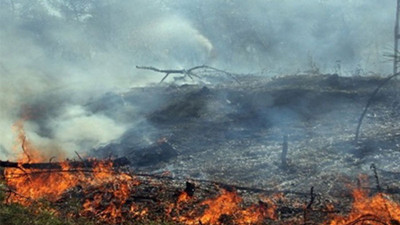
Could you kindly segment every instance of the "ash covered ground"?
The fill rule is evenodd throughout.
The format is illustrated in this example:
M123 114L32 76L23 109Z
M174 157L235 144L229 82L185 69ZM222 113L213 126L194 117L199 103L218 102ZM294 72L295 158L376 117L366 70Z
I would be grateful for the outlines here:
M376 87L383 81L383 77L342 77L335 75L305 75L270 78L251 75L239 77L240 83L225 80L209 83L186 85L163 84L134 88L124 93L109 93L87 105L92 112L104 114L119 121L134 124L122 137L112 143L93 150L92 154L98 157L125 156L130 160L133 171L140 173L160 174L168 170L172 177L186 179L204 179L236 185L280 191L289 190L307 193L312 185L318 193L334 196L342 195L349 184L355 184L360 173L370 176L370 189L376 186L371 164L376 165L382 187L386 190L398 190L400 173L399 157L400 153L400 127L398 122L400 117L400 82L396 80L390 82L383 87L373 100L362 125L359 144L355 145L354 138L358 120L368 99ZM288 138L287 167L282 166L282 152L283 138L286 134ZM164 137L168 142L161 142Z

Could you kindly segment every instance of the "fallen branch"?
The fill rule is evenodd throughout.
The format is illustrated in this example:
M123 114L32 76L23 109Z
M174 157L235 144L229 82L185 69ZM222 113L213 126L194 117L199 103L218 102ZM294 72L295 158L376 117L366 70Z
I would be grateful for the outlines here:
M217 72L222 73L230 77L240 84L239 80L231 73L210 66L204 65L199 65L201 66L196 66L189 69L188 70L184 69L179 70L169 69L159 69L154 67L148 66L136 66L137 69L149 70L161 73L165 73L165 76L161 79L160 83L161 83L171 74L183 74L185 78L186 75L187 76L193 80L193 76L200 79L200 75L194 71L198 70L205 69L211 70L211 72Z
M0 159L0 167L9 168L35 169L40 169L47 170L45 169L57 170L61 170L62 168L63 162L59 162L39 163L22 163L6 161L1 161ZM85 160L83 161L66 161L65 163L71 168L92 168L100 161L94 160ZM113 167L121 167L130 164L129 160L127 158L123 157L122 158L118 158L114 160L110 160L110 163L111 161Z

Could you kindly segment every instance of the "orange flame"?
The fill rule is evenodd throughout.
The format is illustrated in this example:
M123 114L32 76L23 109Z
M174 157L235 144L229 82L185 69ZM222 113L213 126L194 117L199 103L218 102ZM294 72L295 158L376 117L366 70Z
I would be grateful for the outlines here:
M334 225L357 224L379 225L384 224L399 224L400 220L400 205L392 200L390 197L382 193L379 193L371 197L369 197L367 192L360 189L353 190L354 201L352 206L352 210L348 216L336 216L327 224Z
M133 187L140 184L130 176L126 174L115 175L113 180L107 183L103 183L99 186L95 186L96 193L93 197L93 199L86 199L83 205L82 215L92 215L100 217L104 221L111 223L119 223L123 221L126 214L131 213L136 213L137 207L133 204L129 207L124 207L132 192ZM142 211L140 215L143 215L143 211Z
M22 152L18 155L20 168L6 168L4 172L7 184L7 185L15 190L14 194L7 201L14 202L18 202L24 205L28 205L30 201L46 197L50 200L54 200L70 187L74 187L78 181L75 174L63 173L52 173L52 171L32 169L24 169L21 165L24 163L32 163L43 162L46 158L26 137L23 127L22 121L18 121L13 127L17 134L17 141L20 143ZM62 171L70 169L67 162L60 164L62 168ZM17 147L13 150L17 152Z
M182 202L186 202L192 198L186 191L184 191L180 193L177 200L177 204L178 204Z
M15 124L14 128L18 133L17 138L21 146L22 152L19 156L19 168L6 168L4 173L7 185L13 189L13 194L8 197L7 202L12 202L19 203L23 205L30 205L33 201L44 198L50 201L54 201L58 199L69 189L81 185L84 191L90 187L96 186L100 193L105 193L109 196L112 196L112 202L105 201L103 195L95 193L92 200L86 199L83 205L83 214L91 212L95 215L99 215L103 220L111 222L117 222L121 220L122 216L123 207L130 195L133 186L138 185L137 181L127 174L123 173L115 173L113 169L113 164L111 160L100 161L93 159L88 160L91 165L90 171L86 171L72 167L71 162L67 161L58 163L61 169L37 169L31 168L27 169L22 166L23 163L36 163L46 161L46 156L39 150L27 139L24 131L22 122L20 121ZM101 207L103 202L107 202L107 206Z
M258 223L267 218L274 219L276 218L275 214L276 206L269 208L265 205L261 204L257 205L253 205L248 208L244 209L241 207L242 199L235 191L231 192L226 190L222 190L220 195L215 198L206 200L201 203L200 202L200 206L208 206L204 212L201 216L193 218L191 215L195 214L195 212L191 212L189 216L185 217L181 217L179 222L186 224L221 224L225 223L222 221L224 217L229 218L236 224L251 224Z
M51 201L58 200L68 189L81 185L85 194L94 188L95 192L83 200L83 209L80 215L93 215L109 223L121 223L127 218L140 218L145 216L149 213L147 208L143 208L128 201L139 182L127 173L114 173L112 161L108 160L103 161L91 160L92 169L88 172L71 167L71 163L67 161L59 163L61 170L25 169L21 165L25 163L45 162L47 157L27 139L21 122L17 122L14 128L18 133L17 137L22 151L19 162L20 168L6 168L4 173L7 185L13 189L13 194L6 200L24 205L28 205L34 200L45 198ZM178 210L177 216L171 218L178 222L189 225L196 224L223 224L230 220L235 224L256 224L261 223L266 219L277 219L276 212L275 198L281 198L281 195L266 199L262 199L259 204L254 204L247 208L243 206L243 199L234 191L221 190L220 195L214 198L208 199L196 204L193 210L185 213L182 206L188 203L195 204L196 199L184 191L180 193L175 203L170 205L166 210L168 214L174 209ZM367 192L356 188L353 192L354 201L351 212L346 216L337 215L325 223L331 225L364 224L374 225L389 224L400 224L400 204L393 201L387 194L379 193L370 197ZM333 210L333 205L327 205L327 210Z

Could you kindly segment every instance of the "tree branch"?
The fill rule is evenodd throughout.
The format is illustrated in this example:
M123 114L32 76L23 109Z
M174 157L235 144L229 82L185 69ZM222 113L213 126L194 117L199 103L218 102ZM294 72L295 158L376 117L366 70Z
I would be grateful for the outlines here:
M165 73L165 76L161 79L160 83L161 83L171 74L182 74L185 76L187 76L193 80L193 76L200 79L200 75L196 71L201 69L206 70L204 69L212 70L209 72L217 72L222 73L228 76L240 84L239 80L236 78L234 74L209 66L205 65L199 65L201 66L196 66L189 69L188 70L184 69L179 70L173 69L160 69L150 66L136 66L137 69L148 70L149 70L161 73Z
M382 81L370 96L362 113L360 116L356 130L355 137L355 144L357 145L359 140L359 136L360 130L362 123L363 120L369 107L372 103L372 101L381 88L390 80L395 77L400 75L400 73L396 73L386 78Z

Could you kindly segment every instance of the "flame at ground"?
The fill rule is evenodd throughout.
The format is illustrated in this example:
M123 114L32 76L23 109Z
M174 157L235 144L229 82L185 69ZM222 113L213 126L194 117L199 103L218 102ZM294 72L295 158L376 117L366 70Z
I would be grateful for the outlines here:
M222 190L220 195L214 198L203 201L198 205L207 207L206 208L203 214L199 216L193 216L198 209L190 213L190 216L184 217L179 218L180 222L187 224L223 224L227 222L226 220L231 220L232 223L237 224L253 224L258 223L267 218L272 219L276 219L275 212L276 207L273 204L271 207L267 207L267 204L253 205L247 208L243 209L241 206L242 202L242 198L234 191Z
M8 198L8 202L17 202L27 206L32 200L34 200L46 197L50 200L54 200L63 193L67 189L76 185L79 180L77 178L77 174L58 172L54 172L49 170L25 169L21 166L24 163L35 163L48 161L41 151L33 146L33 145L26 137L23 127L22 121L18 121L13 127L17 134L17 140L20 144L22 152L19 152L18 157L19 168L6 168L4 173L8 187L12 187L15 193ZM69 171L69 165L65 161L64 163L60 163L61 171ZM14 151L18 151L18 147L15 147Z
M71 161L67 161L56 163L59 167L55 169L47 169L31 168L27 169L22 166L25 163L39 163L48 161L47 157L27 139L21 121L15 124L14 129L17 133L17 140L20 144L22 152L18 157L19 168L6 168L4 172L7 185L12 189L12 193L7 199L8 202L12 202L19 203L23 205L28 205L34 201L43 198L51 201L55 201L64 193L68 190L78 185L78 184L84 188L86 187L99 185L105 183L113 182L113 188L110 188L117 200L121 202L126 202L128 185L137 185L137 182L129 175L122 173L115 173L113 169L113 164L111 160L107 160L99 161L94 159L86 160L91 164L90 168L76 168L71 165ZM108 212L113 211L111 205L105 210ZM113 212L110 214L119 214Z
M127 202L133 191L133 187L138 185L140 183L134 179L130 176L126 174L120 174L115 176L113 180L107 183L103 183L99 185L91 187L96 189L96 192L91 199L86 199L83 205L83 209L80 215L95 216L99 217L104 221L112 223L121 223L124 219L126 214L131 214L131 217L141 217L146 214L146 210L140 210L132 203L129 208ZM108 207L103 205L108 204Z
M371 197L369 197L367 192L359 189L353 190L354 203L353 201L352 209L349 215L344 217L342 216L337 216L331 221L327 224L333 225L362 224L377 225L388 224L400 224L400 204L397 203L390 199L390 197L382 193L379 193Z
M189 196L189 194L185 191L184 191L180 193L177 200L177 204L178 204L182 202L187 202L190 198L191 200L191 196Z
M98 161L94 159L89 160L91 167L75 168L70 161L56 162L59 166L55 169L31 168L27 169L22 165L26 164L41 163L47 161L47 157L27 139L21 122L16 124L15 128L18 133L18 139L22 152L19 157L19 168L6 168L5 175L7 185L13 190L7 201L28 205L37 200L43 198L53 202L59 199L69 190L79 186L82 190L86 197L82 200L83 209L79 214L84 216L95 217L110 223L120 223L129 218L142 218L148 213L148 209L140 207L128 201L134 191L134 187L140 183L128 174L114 172L111 160ZM231 220L236 224L255 224L266 218L275 218L275 208L271 202L255 205L246 208L242 207L242 198L234 191L222 190L219 196L211 199L205 200L197 204L193 202L194 197L183 190L167 212L171 212L173 207L179 211L183 209L180 205L187 204L193 204L193 212L189 212L186 216L176 216L173 220L186 224L218 224ZM194 216L199 209L203 209L203 214ZM267 204L272 206L267 208Z
M99 161L94 159L88 160L91 164L90 168L76 168L72 166L71 161L56 163L61 167L56 169L23 168L23 163L38 163L47 161L47 157L27 139L21 123L17 123L15 127L22 152L19 162L19 168L6 168L4 173L7 185L13 190L6 201L28 205L33 201L44 198L50 201L55 201L61 198L64 193L73 188L79 186L84 194L82 198L83 209L79 215L97 218L109 223L116 224L121 223L128 219L144 218L149 213L149 208L137 205L130 200L140 182L128 174L114 172L112 160ZM180 192L173 203L167 205L165 209L168 218L180 223L189 225L196 224L256 224L265 223L265 219L277 219L276 213L277 207L275 203L277 199L282 199L281 194L267 199L262 199L257 203L245 208L243 200L236 191L221 190L220 194L216 197L198 202L196 197L191 195L184 191ZM351 212L346 216L335 216L323 224L335 225L366 224L372 225L393 224L400 224L400 204L396 203L388 196L382 193L369 197L366 191L355 189L353 193L354 200ZM328 210L332 210L332 206L328 205Z

